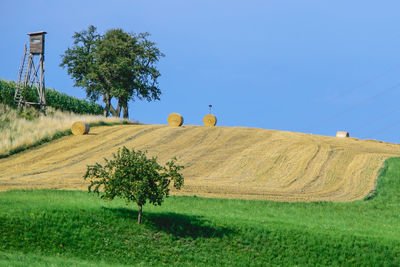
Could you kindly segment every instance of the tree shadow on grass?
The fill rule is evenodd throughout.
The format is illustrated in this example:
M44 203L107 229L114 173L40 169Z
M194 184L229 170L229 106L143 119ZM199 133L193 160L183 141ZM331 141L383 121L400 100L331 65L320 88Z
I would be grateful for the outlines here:
M190 237L194 239L199 238L212 238L235 234L233 230L222 226L217 226L212 224L201 216L193 216L169 212L159 213L143 212L142 224L146 227L156 231L162 231L173 236L187 238L185 237ZM105 209L112 212L118 216L131 219L136 223L138 214L137 211L126 208L112 208L102 207Z

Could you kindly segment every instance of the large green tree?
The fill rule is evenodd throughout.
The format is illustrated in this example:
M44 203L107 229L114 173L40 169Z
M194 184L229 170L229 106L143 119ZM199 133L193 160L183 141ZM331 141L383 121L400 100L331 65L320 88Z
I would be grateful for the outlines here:
M128 118L128 103L131 101L146 99L147 101L158 100L161 93L158 84L158 80L160 73L156 65L160 58L164 56L157 47L155 43L148 40L149 34L145 33L134 34L125 32L121 29L112 29L107 31L105 35L98 34L94 26L90 26L87 30L75 33L73 37L74 41L72 47L67 49L61 57L62 59L60 66L67 68L68 73L75 82L74 86L84 88L88 97L95 101L101 96L105 104L104 115L108 116L110 112L113 116L120 117L122 110L124 118ZM117 106L114 108L111 101L114 97L117 101Z

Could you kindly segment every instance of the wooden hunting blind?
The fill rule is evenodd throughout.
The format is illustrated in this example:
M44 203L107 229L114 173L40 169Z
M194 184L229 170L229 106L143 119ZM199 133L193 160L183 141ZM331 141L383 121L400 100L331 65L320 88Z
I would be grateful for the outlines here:
M45 31L36 32L28 33L29 39L29 51L25 43L25 47L19 70L19 76L14 97L15 102L19 108L24 107L28 105L40 105L40 110L45 116L46 106L45 89L44 76L45 72L44 69L44 65ZM32 88L36 88L38 95L39 102L28 102L25 98L25 91Z
M41 32L36 32L28 33L29 37L29 41L30 53L33 54L44 54L44 46L45 40L44 35L47 33L43 31L39 31Z

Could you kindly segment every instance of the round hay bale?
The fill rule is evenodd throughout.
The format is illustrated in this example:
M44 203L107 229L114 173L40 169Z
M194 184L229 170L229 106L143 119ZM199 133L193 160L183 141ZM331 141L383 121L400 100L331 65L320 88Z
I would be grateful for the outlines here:
M182 126L182 125L184 121L183 117L180 114L176 113L171 113L168 117L168 124L171 126Z
M206 115L203 119L203 123L205 127L206 126L211 127L216 125L217 121L216 117L214 115L210 114Z
M81 135L88 134L90 129L89 124L85 123L87 122L77 121L72 124L71 130L74 135Z
M336 137L345 138L350 137L349 132L341 131L337 131L336 136Z

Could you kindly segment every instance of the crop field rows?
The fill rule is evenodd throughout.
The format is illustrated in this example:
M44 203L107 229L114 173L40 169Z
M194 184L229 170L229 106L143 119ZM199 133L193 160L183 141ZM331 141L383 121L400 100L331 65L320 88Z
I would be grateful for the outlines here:
M185 185L181 191L172 194L231 198L264 199L283 201L347 201L365 198L374 188L378 172L386 158L400 155L400 145L349 138L345 139L279 131L236 127L214 127L210 128L195 126L173 127L158 125L118 125L92 128L89 135L79 136L68 136L25 152L0 160L0 190L23 188L75 189L86 190L87 185L82 177L88 164L102 162L104 157L109 157L121 146L148 151L150 155L159 157L160 162L164 162L176 155L179 163L184 165Z

